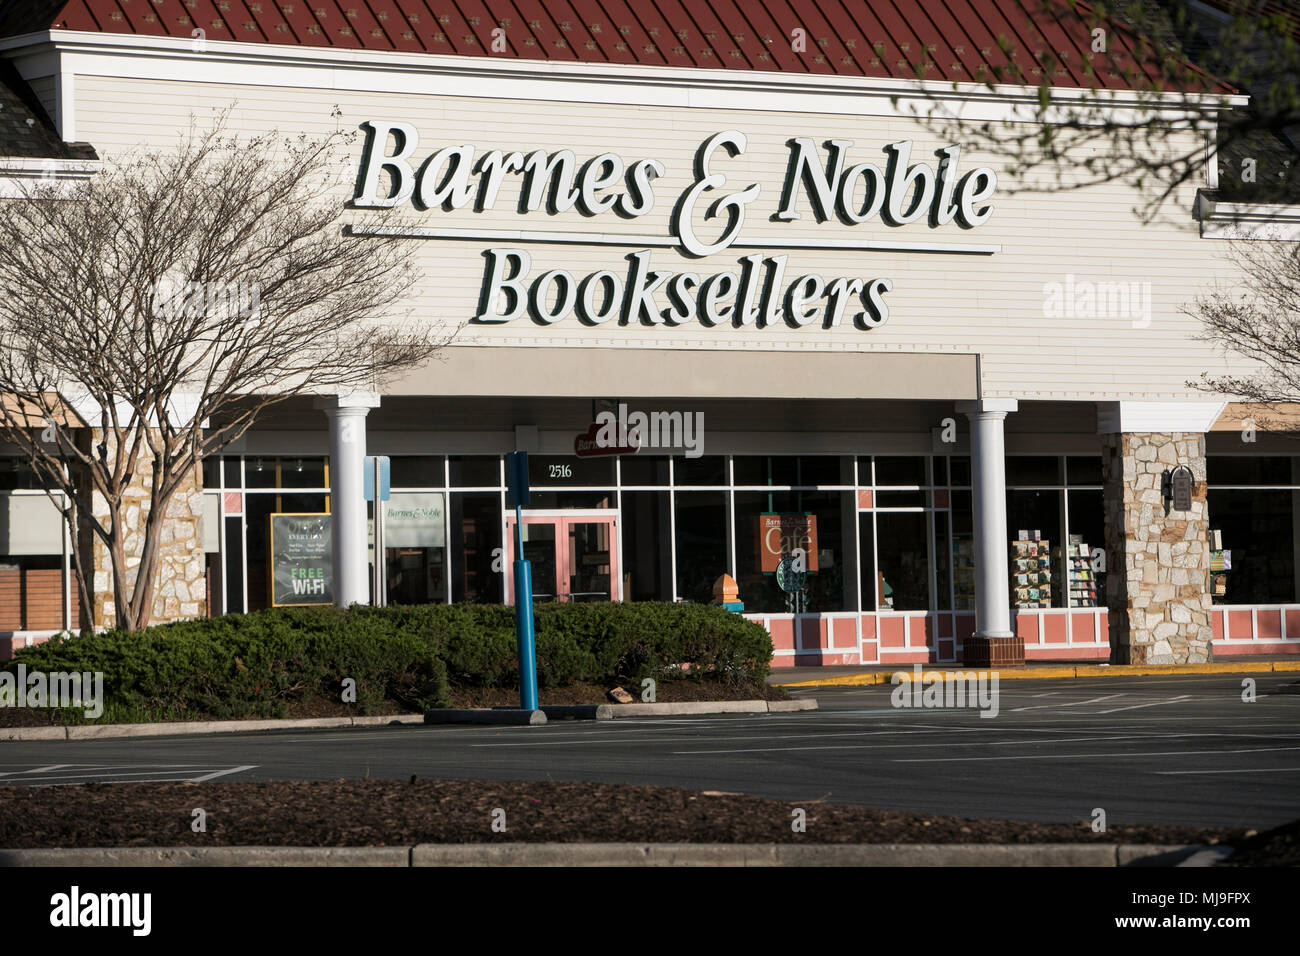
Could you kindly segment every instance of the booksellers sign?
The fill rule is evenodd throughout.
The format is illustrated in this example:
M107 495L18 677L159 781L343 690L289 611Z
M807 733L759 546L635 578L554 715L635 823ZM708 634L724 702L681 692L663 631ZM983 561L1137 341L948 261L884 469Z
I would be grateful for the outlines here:
M333 604L331 514L271 514L270 522L272 606Z
M894 228L924 220L934 230L952 223L969 231L989 220L998 177L989 166L959 171L963 147L952 143L923 158L907 139L885 145L874 162L851 156L852 140L827 140L824 157L812 137L789 139L786 176L779 189L764 193L761 183L729 183L728 162L747 152L747 135L735 129L708 136L696 149L690 185L678 195L658 196L654 183L669 171L654 157L629 161L610 151L582 160L571 150L479 151L471 144L443 146L420 161L418 131L408 122L371 120L360 124L367 134L353 204L361 209L409 206L420 212L489 211L497 207L504 187L519 178L517 213L561 214L576 208L584 217L614 216L633 222L671 201L668 234L638 234L594 226L585 231L461 228L438 225L356 225L352 233L484 242L485 263L475 323L502 324L526 318L547 327L573 317L581 325L678 326L694 322L709 327L878 328L890 317L885 295L894 288L891 277L786 275L789 250L829 249L874 252L992 254L998 246L851 236L746 238L746 217L785 222L802 219L801 204L821 223L834 222L851 228L877 218ZM552 251L567 245L632 247L617 268L576 276ZM671 251L690 261L730 251L757 250L739 256L731 270L672 270Z

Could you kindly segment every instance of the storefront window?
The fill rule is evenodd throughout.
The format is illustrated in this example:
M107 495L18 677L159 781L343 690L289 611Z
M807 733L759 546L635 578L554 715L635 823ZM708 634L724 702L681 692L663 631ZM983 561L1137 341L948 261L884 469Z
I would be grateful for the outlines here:
M676 492L675 497L676 589L679 599L697 603L710 603L713 598L713 585L717 578L728 570L727 496L725 492ZM741 600L749 602L742 587Z
M450 526L455 558L453 565L453 600L457 602L486 603L502 603L504 599L504 554L502 540L502 502L499 493L451 493L449 497Z
M934 511L934 550L936 570L936 607L940 610L952 610L952 598L949 586L950 560L951 556L948 541L948 513L941 511Z
M1064 552L1061 541L1061 491L1013 490L1007 494L1007 520L1011 551L1011 606L1018 608L1063 607Z
M384 532L387 597L389 604L443 603L446 599L445 497L442 492L408 492L394 491L390 499L384 503Z
M874 484L878 487L901 486L925 486L929 483L926 474L926 458L918 456L874 456ZM862 484L867 484L867 463L872 460L864 457L859 460L859 479Z
M1071 489L1067 492L1069 535L1066 575L1071 607L1102 607L1106 605L1105 589L1106 577L1103 498L1101 490L1081 490ZM1070 474L1074 474L1074 459L1070 459Z
M846 472L847 459L842 459L837 456L735 456L734 463L735 484L739 486L786 486L847 485L852 483L851 472Z
M1210 487L1240 485L1288 485L1300 483L1300 458L1289 456L1257 456L1215 455L1207 457L1207 480Z
M725 456L702 456L698 458L688 458L684 456L673 457L674 485L720 486L728 484L726 464L727 460Z
M1010 486L1057 485L1062 484L1061 469L1061 458L1054 456L1008 456L1005 465L1006 482Z
M1215 603L1232 604L1294 603L1297 595L1297 567L1295 558L1298 543L1295 517L1300 500L1300 490L1227 490L1210 487L1207 495L1212 540L1217 530L1222 544L1222 566L1215 559L1216 551L1211 540L1213 591Z
M666 544L672 539L668 491L623 491L622 496L622 530L624 599L635 601L666 601L672 599L670 551Z
M954 611L970 611L975 609L974 545L973 534L972 495L971 491L960 490L951 492L952 552Z
M450 481L452 487L486 487L497 488L501 487L501 459L497 456L450 456L449 461Z
M621 483L624 487L633 486L667 486L669 482L668 469L668 458L664 456L651 456L638 454L622 456L620 460Z
M1067 478L1070 485L1102 485L1102 461L1100 456L1071 456L1066 459Z
M325 469L325 459L320 457L281 457L278 461L281 488L321 488L326 486Z
M390 456L390 483L393 488L442 488L445 482L443 456Z
M930 609L929 573L930 559L928 545L929 535L925 512L888 512L876 511L875 515L877 544L876 607L882 610L910 611Z
M845 581L852 582L856 573L851 556L853 548L853 516L856 512L851 492L735 492L737 581L746 610L771 613L833 612L853 609L854 595L845 593ZM804 550L805 574L796 574L792 552L797 546Z

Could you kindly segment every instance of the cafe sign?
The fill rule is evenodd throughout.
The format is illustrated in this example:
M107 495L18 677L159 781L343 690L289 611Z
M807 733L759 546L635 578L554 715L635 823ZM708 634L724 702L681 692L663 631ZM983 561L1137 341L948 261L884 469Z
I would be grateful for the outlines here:
M797 550L802 550L806 563L802 571L818 572L818 545L816 515L809 513L761 513L757 520L757 534L760 571L765 574L776 573L783 560L793 559Z
M419 131L406 122L370 120L361 124L367 135L353 206L386 209L408 206L431 217L468 207L479 213L496 208L507 180L519 177L518 215L558 214L575 208L586 217L615 216L635 222L665 202L673 202L668 235L523 229L468 229L439 225L355 225L352 234L485 242L478 309L471 322L499 325L526 319L542 327L572 320L586 326L678 326L695 323L710 327L877 328L887 322L893 279L879 275L824 277L819 273L787 274L789 251L815 249L988 255L1000 250L996 245L837 236L746 237L743 226L753 215L783 223L802 219L804 203L819 224L834 220L851 228L878 218L892 228L925 220L932 230L954 223L970 231L989 220L998 177L989 166L961 171L962 146L954 144L936 150L933 159L914 156L912 141L887 143L874 161L852 154L852 140L829 140L823 155L812 138L791 138L786 176L778 193L770 198L759 183L734 184L728 180L728 161L745 153L749 141L741 130L726 130L708 137L696 148L692 183L678 196L660 196L654 184L668 169L654 157L629 160L611 151L580 160L573 150L479 151L471 144L443 146L420 160ZM627 265L576 276L553 250L567 245L631 247L621 258ZM692 261L737 251L736 268L692 271Z

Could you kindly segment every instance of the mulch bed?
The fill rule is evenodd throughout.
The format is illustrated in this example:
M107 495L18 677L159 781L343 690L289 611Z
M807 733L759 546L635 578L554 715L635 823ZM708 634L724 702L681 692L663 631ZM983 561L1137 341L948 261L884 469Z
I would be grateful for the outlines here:
M964 819L812 802L788 803L744 795L654 787L588 783L413 780L406 782L389 780L181 784L97 784L45 787L0 787L0 847L213 846L262 845L303 846L367 846L478 842L958 843L1084 843L1203 844L1236 843L1245 836L1240 830L1161 826L1114 826L1103 834L1093 833L1088 822L1053 824ZM192 809L206 810L207 833L191 832ZM792 832L792 813L797 806L806 811L806 833ZM493 809L505 810L506 832L492 832Z
M722 700L788 700L790 695L783 689L762 683L688 678L657 683L655 698L657 702L676 702ZM615 685L577 683L562 687L539 689L540 703L561 705L610 703L606 695ZM504 705L519 706L519 691L515 688L452 687L452 707L468 708ZM332 699L318 697L290 704L287 718L353 717L359 714L356 706ZM0 727L27 727L60 725L60 712L47 708L0 707ZM369 716L391 716L414 713L391 701L369 710ZM629 682L621 686L640 703L641 688L639 683ZM226 719L207 714L184 718L190 720Z
M1295 867L1300 866L1300 821L1295 821L1261 833L1249 832L1245 839L1234 841L1235 851L1233 856L1221 865L1230 866L1280 866Z

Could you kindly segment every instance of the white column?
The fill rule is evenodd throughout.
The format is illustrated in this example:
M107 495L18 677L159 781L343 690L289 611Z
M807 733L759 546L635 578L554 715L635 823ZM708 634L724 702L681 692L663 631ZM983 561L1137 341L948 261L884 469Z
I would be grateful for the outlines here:
M1005 415L1018 409L1018 401L1013 399L984 399L958 403L957 410L967 415L971 423L972 488L976 597L976 629L973 636L983 638L1014 638L1010 615L1009 538L1007 533L1004 426Z
M380 405L379 396L372 393L355 393L316 400L316 406L325 412L330 422L330 486L331 496L334 592L337 605L344 608L352 604L370 604L367 507L364 495L364 460L366 453L366 417L370 409Z

